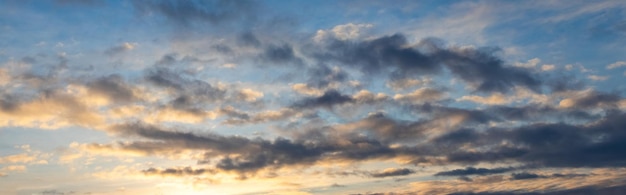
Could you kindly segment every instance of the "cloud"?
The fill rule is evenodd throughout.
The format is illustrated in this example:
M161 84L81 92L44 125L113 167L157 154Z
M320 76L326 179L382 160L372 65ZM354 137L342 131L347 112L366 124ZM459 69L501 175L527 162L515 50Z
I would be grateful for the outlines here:
M493 94L487 97L478 96L474 95L468 96L463 96L458 100L465 101L470 101L482 104L493 105L497 105L506 104L510 102L512 98L509 98L500 93L493 93Z
M268 46L264 49L264 53L262 54L261 58L271 63L279 64L294 63L298 64L300 60L295 54L294 49L288 44L284 44L282 45L272 45Z
M374 74L380 72L385 66L389 65L396 68L395 73L402 75L409 74L420 74L437 72L439 68L430 57L412 48L407 47L409 43L403 35L398 34L390 36L386 36L371 40L352 42L353 41L332 40L323 50L312 54L315 58L322 62L327 61L337 61L347 66L352 66L361 69L363 73Z
M133 50L138 44L136 43L131 43L125 42L120 45L112 47L106 50L104 53L109 56L114 56L123 53L127 51Z
M397 91L398 90L403 90L412 87L422 85L424 85L432 82L432 80L428 78L420 79L422 80L405 78L406 79L400 79L389 81L388 81L386 85L392 89Z
M411 46L404 35L396 34L391 36L385 36L370 40L362 41L351 41L333 40L324 48L320 51L310 53L314 58L322 62L335 61L347 66L358 68L364 73L374 75L391 69L391 78L406 78L414 76L440 73L444 66L456 76L469 84L479 91L487 91L508 92L513 86L521 86L537 91L542 81L534 77L525 69L509 66L505 66L503 61L493 54L500 50L496 48L450 47L444 47L436 41L431 39L422 40L416 48ZM421 53L420 46L431 51Z
M538 58L534 58L529 60L525 63L523 63L517 62L513 64L513 65L517 67L528 68L534 68L542 61Z
M514 180L521 180L530 179L545 178L545 176L540 175L532 173L524 172L520 172L522 173L515 173L511 174L511 179Z
M439 172L434 175L437 176L457 176L478 175L482 175L497 174L506 172L514 170L515 169L511 167L503 168L505 167L499 168L490 169L484 168L480 168L468 167L464 169L457 169L449 171Z
M404 176L415 173L413 170L405 168L389 168L382 171L374 173L371 174L372 177L378 178L387 177L400 176Z
M36 158L38 157L34 156L25 153L23 154L19 154L6 156L0 157L0 164L7 164L12 163L10 164L19 163L28 163L33 162L38 159Z
M99 94L105 96L110 99L115 103L129 103L138 100L139 96L134 88L130 85L126 83L120 75L115 74L103 77L87 84L88 90L89 88L89 93Z
M446 94L443 92L439 90L430 88L421 88L407 94L398 94L394 95L393 99L397 101L410 102L408 103L417 104L429 102L433 102L438 101L444 98Z
M610 78L607 76L591 75L587 77L589 79L595 81L604 81Z
M255 35L251 32L244 32L237 38L238 44L245 46L252 46L257 47L261 45L261 43Z
M254 1L238 1L234 2L225 0L207 1L180 1L160 0L158 1L134 1L133 4L136 10L141 14L147 15L150 14L158 14L177 24L186 25L191 25L195 23L207 23L216 25L234 21L244 21L253 20L256 6Z
M353 98L347 95L344 95L339 92L334 90L326 91L323 95L316 97L306 98L298 101L293 104L293 108L314 108L321 107L329 109L332 109L333 106L348 103L354 102Z
M613 69L621 67L626 67L626 61L617 61L617 62L610 64L606 66L606 69Z
M564 99L559 102L559 107L564 108L614 108L618 107L619 102L622 98L618 94L604 93L589 89L570 95L571 96Z
M150 83L167 90L170 94L176 96L170 103L173 107L181 109L198 109L198 105L202 105L223 100L226 94L226 90L215 86L201 80L196 79L170 69L162 68L155 68L146 73L145 79Z
M241 89L238 93L237 97L239 98L237 99L241 99L245 101L252 102L256 101L258 98L262 98L264 95L262 92L256 91L252 89L246 88L245 89Z
M551 64L544 64L546 65L542 65L541 68L542 71L550 71L555 70L556 66Z
M329 30L318 30L315 35L313 39L317 42L321 42L326 40L332 37L339 40L347 40L360 38L364 30L374 27L372 24L357 24L349 23L342 25L338 25Z
M76 97L75 95L84 94L84 90L77 89L72 91L73 86L69 85L66 91L58 90L41 92L31 99L27 101L17 101L10 96L0 97L0 106L0 126L12 126L33 127L53 129L66 126L78 125L88 127L96 127L103 124L104 118L91 107L87 103L93 99L86 98L82 99ZM23 99L27 99L25 96Z
M186 176L192 176L206 174L210 174L215 173L215 171L206 169L194 169L190 167L184 167L180 168L172 168L162 169L150 168L142 171L144 174L149 175L171 176L181 177Z

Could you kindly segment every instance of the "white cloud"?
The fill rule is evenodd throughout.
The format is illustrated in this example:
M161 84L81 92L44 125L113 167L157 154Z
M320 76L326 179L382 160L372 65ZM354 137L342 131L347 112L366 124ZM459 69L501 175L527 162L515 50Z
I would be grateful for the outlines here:
M534 58L529 60L525 63L518 62L514 63L514 66L518 67L527 68L533 68L537 66L541 61L539 58Z
M541 69L543 71L551 71L555 69L556 67L555 65L551 64L546 64L542 66Z
M603 81L608 79L610 77L606 76L592 75L590 75L589 77L588 75L588 79L595 81Z
M612 69L622 67L626 67L626 61L617 61L617 62L610 64L606 66L606 69Z
M356 39L360 38L365 30L373 27L373 24L359 24L347 23L349 24L338 25L329 30L318 30L314 38L313 39L317 42L321 42L331 36L340 40Z

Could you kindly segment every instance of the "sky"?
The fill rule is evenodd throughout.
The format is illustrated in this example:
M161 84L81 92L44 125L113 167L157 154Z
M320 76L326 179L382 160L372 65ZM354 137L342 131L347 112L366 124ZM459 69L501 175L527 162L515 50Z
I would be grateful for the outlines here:
M626 194L626 49L626 1L546 0L511 1L465 0L384 1L362 0L276 1L143 0L123 1L76 0L0 0L0 194L68 195L75 194L445 194Z

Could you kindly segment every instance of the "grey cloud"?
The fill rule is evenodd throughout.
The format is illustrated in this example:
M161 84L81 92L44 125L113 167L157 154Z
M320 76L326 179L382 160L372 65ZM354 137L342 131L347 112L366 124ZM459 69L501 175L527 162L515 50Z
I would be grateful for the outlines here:
M33 57L28 56L21 58L21 61L25 63L32 64L37 63L37 60Z
M178 73L166 68L157 68L148 72L146 76L146 80L155 85L169 90L176 98L171 103L175 108L188 109L197 109L198 106L207 105L205 104L223 100L226 94L226 90L218 88L204 81L196 79L182 73Z
M375 74L386 69L390 66L395 66L397 74L420 74L438 72L439 67L432 58L412 48L407 47L409 43L403 35L397 34L390 36L386 36L370 41L356 42L348 41L334 40L325 47L322 51L312 53L313 57L323 62L328 61L336 61L348 66L356 67L366 73Z
M471 48L451 48L449 49L442 49L437 52L437 58L454 74L463 80L470 83L477 84L477 91L489 91L508 92L514 86L522 86L537 91L542 83L541 81L531 75L530 72L520 68L504 66L504 62L492 53L500 50L495 48L481 48L477 49Z
M350 96L341 94L341 93L335 90L330 90L325 92L322 96L302 99L303 100L298 101L291 106L297 108L314 108L321 107L325 108L332 109L333 106L348 103L354 102L354 99Z
M320 50L310 52L311 56L321 62L338 62L346 66L355 67L368 74L375 74L392 71L390 75L393 79L409 77L414 77L419 75L439 73L444 66L456 76L466 82L476 86L476 90L484 92L493 91L506 92L514 86L521 86L538 91L542 83L539 79L533 77L527 70L506 66L502 60L493 54L499 49L493 48L463 48L455 47L445 48L431 39L424 39L417 47L411 46L404 36L400 34L390 35L371 40L363 41L351 41L333 40ZM430 51L424 53L420 49Z
M225 54L231 54L233 53L233 49L227 45L223 44L217 44L212 47L212 48L218 52Z
M383 143L371 139L355 137L347 138L341 138L341 144L339 144L339 138L335 138L311 142L310 140L293 141L285 138L278 138L272 141L259 139L251 139L235 136L228 137L211 134L202 136L184 132L170 131L154 126L137 123L119 125L109 130L118 136L129 137L138 137L153 140L149 142L137 141L138 142L119 144L120 148L126 150L144 150L148 153L185 149L207 150L207 157L216 157L215 155L225 156L215 164L215 169L245 173L253 173L258 170L270 167L278 168L283 166L314 163L322 159L329 158L352 160L359 160L384 157L388 158L394 155L395 151ZM206 161L200 158L201 163Z
M296 65L301 63L299 58L295 56L295 54L294 50L292 46L288 44L284 44L282 45L270 45L265 48L261 58L269 62L277 64L281 64L292 63L296 64Z
M133 1L133 4L139 13L146 14L157 13L178 24L186 25L190 25L197 22L199 23L222 24L232 21L246 21L253 20L256 6L254 1L249 1L245 0L239 1L217 0L211 1L184 1L162 0L155 1Z
M129 43L123 43L123 44L116 46L110 48L106 50L105 51L104 53L109 56L113 56L118 55L133 49L134 45Z
M542 178L546 178L546 176L536 174L532 173L524 172L520 172L522 173L515 173L511 174L511 179L514 180L518 180L533 179Z
M128 124L116 125L111 131L121 136L132 136L146 138L154 140L164 141L170 143L168 147L182 146L178 148L219 150L221 152L241 152L252 147L252 141L246 138L234 136L228 137L211 134L203 136L199 136L191 133L172 131L168 131L155 126L138 123L132 123Z
M514 168L510 167L492 168L494 169L480 168L468 167L464 169L457 169L449 171L439 172L434 175L437 176L458 176L477 175L482 175L497 174L506 172L514 170Z
M94 93L101 94L107 96L116 102L127 103L138 99L138 97L134 94L132 86L126 83L120 75L115 74L103 77L102 77L94 81L87 84L88 89L89 87L89 92Z
M173 176L179 176L177 177L187 176L191 176L207 174L211 174L215 173L215 171L210 169L204 169L202 168L198 169L194 169L190 167L186 167L182 168L168 168L164 169L150 168L142 171L144 174L149 175Z
M534 104L529 104L522 106L517 107L507 106L493 106L486 109L485 112L492 113L503 120L508 120L529 121L541 119L545 119L546 117L565 118L569 118L579 120L598 120L601 116L597 114L590 113L585 110L575 109L567 110L563 110L555 108L550 106L546 106Z
M339 69L333 69L324 64L320 64L312 68L308 71L310 76L307 86L311 87L320 88L324 88L334 82L341 82L346 81L349 77L348 73L343 70Z
M381 171L376 173L372 173L371 176L377 178L387 177L398 176L404 176L415 173L415 171L410 169L404 168L392 168L394 169L389 169Z
M240 45L245 46L249 46L258 47L262 44L261 43L258 39L252 32L248 31L241 34L239 36L237 40L237 43Z
M623 194L626 190L626 186L622 184L618 185L612 186L603 186L599 185L595 186L587 186L571 189L566 189L546 191L532 191L528 192L512 191L503 191L481 192L464 192L452 193L449 195L584 195L588 194L601 195L612 195Z
M0 96L0 108L2 111L9 112L13 111L16 109L17 109L21 102L20 102L19 98L13 95L9 94L2 94L2 96Z
M571 107L578 108L592 108L601 107L616 108L617 106L617 102L621 100L621 97L617 94L605 93L594 91L591 92L584 95L586 96L578 97L573 97L574 103Z
M626 133L622 130L626 125L623 119L626 115L620 112L608 112L605 117L588 125L571 125L559 123L555 124L534 124L506 130L497 128L484 131L477 136L475 130L468 129L462 136L449 136L449 138L442 138L438 142L445 140L457 140L461 137L467 137L460 142L469 144L473 147L495 146L488 151L472 152L450 148L445 153L449 162L469 163L486 162L499 162L505 160L513 160L524 163L550 167L616 167L625 166L626 156L621 151L626 148ZM507 146L496 146L504 140L512 143ZM584 162L578 159L586 159Z

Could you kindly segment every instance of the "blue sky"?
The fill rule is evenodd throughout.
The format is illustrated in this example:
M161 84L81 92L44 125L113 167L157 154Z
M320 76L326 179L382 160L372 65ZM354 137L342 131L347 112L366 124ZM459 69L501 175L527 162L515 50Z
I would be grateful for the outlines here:
M447 194L464 193L487 194L519 194L530 193L563 194L581 192L597 194L626 191L625 168L626 118L626 47L626 3L619 1L206 1L109 1L85 0L24 1L0 0L0 194Z

